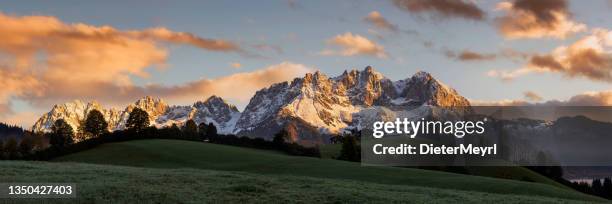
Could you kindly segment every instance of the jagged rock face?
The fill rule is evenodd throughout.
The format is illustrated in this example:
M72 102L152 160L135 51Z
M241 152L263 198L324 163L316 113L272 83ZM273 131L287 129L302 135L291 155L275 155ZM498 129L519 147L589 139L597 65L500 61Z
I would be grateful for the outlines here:
M134 108L139 108L143 110L148 113L149 117L149 122L152 123L156 120L156 118L165 113L169 107L163 100L147 96L138 100L134 103L127 106L124 111L121 112L120 121L115 125L110 128L116 130L120 130L124 129L128 119L129 119L129 115Z
M202 122L215 124L218 128L220 133L231 133L234 127L235 122L238 118L240 114L236 107L228 104L221 98L214 96L203 102L197 102L192 106L168 106L163 100L154 98L147 96L126 107L122 112L115 109L105 109L96 102L85 104L80 101L76 101L60 105L56 105L49 113L43 115L33 126L33 130L39 132L49 132L54 122L59 119L65 119L73 128L75 132L83 122L90 111L96 109L103 113L105 119L109 124L109 130L119 130L124 129L130 113L136 107L148 112L151 124L160 127L170 126L175 123L182 126L187 120L192 119L198 124Z
M448 107L469 107L470 105L469 101L460 95L453 89L443 84L432 77L429 73L423 72L418 72L406 82L405 88L401 94L402 97L424 104L435 106Z
M203 102L199 101L190 106L172 106L162 115L156 118L156 126L160 127L169 126L173 124L182 125L188 120L191 119L197 124L204 123L213 123L217 128L219 133L228 134L233 133L236 122L240 115L240 113L235 106L229 104L221 98L216 96L212 96Z
M368 66L362 71L355 70L347 71L335 78L330 78L319 72L312 74L307 74L302 78L296 78L290 83L280 83L259 91L253 97L238 121L235 132L245 135L255 135L265 137L273 135L282 128L286 128L290 121L297 121L319 129L321 134L335 134L346 128L354 127L360 124L360 118L370 118L369 114L380 115L378 111L389 110L385 109L372 109L368 107L387 107L396 109L413 109L420 106L432 106L469 107L469 101L462 97L454 90L439 82L426 72L419 72L410 78L393 82ZM433 114L429 107L425 109L430 111L413 111L408 114L422 114L417 117L425 117L425 114ZM320 137L308 136L312 138L320 139Z
M82 121L84 121L90 111L94 110L98 110L104 115L105 119L109 124L110 127L114 126L120 122L120 112L114 109L107 110L101 107L101 105L94 101L93 102L85 103L79 100L74 101L54 106L51 111L45 114L39 118L33 126L32 130L36 132L48 132L51 128L57 119L63 119L74 129L72 130L76 132Z
M341 76L335 78L335 84L336 94L345 95L348 97L353 105L358 105L371 106L377 103L383 103L391 98L394 98L397 94L391 81L379 73L374 71L372 67L368 66L364 71L351 70L350 72L345 71Z
M236 132L249 132L257 128L261 128L262 124L273 124L267 122L271 120L275 121L280 125L274 125L277 127L264 127L272 131L276 131L286 123L287 118L298 118L312 126L320 128L324 132L335 132L342 128L346 127L346 120L350 120L350 116L355 109L351 102L350 98L345 94L338 94L343 92L334 91L334 87L338 87L338 81L330 78L319 72L313 74L309 73L302 78L296 78L290 83L281 83L273 85L269 88L258 91L247 106L236 126Z
M294 140L303 144L327 142L326 135L336 134L347 128L358 128L377 118L386 118L396 115L418 118L433 115L448 115L432 107L470 107L469 102L455 91L438 81L426 72L419 72L406 80L392 81L368 66L363 70L345 71L342 75L331 78L319 72L311 73L288 82L277 83L256 92L242 113L219 97L213 96L202 102L197 102L189 106L168 106L163 100L146 97L129 105L122 111L104 109L97 103L84 104L79 101L55 106L52 111L42 116L34 127L35 132L49 130L55 120L65 118L76 130L79 123L83 121L88 111L96 109L101 111L109 123L109 130L124 129L130 112L137 106L149 113L151 123L159 128L174 124L182 125L191 118L197 123L214 123L220 133L233 134L270 139L281 129L290 129Z

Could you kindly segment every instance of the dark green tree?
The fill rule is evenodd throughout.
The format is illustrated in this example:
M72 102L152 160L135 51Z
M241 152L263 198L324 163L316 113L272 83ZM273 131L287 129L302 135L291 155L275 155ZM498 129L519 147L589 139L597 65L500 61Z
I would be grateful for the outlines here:
M603 190L603 187L600 179L593 179L592 183L592 187L593 191L596 195L601 195Z
M19 152L23 155L28 155L33 151L34 147L34 138L30 135L22 137L22 138L19 144Z
M88 113L85 123L85 127L84 130L89 133L92 134L93 137L97 137L104 133L108 131L108 124L104 118L103 114L99 111L94 109Z
M6 157L5 158L6 153L5 148L4 149L5 144L4 140L0 139L0 159L5 159Z
M208 139L207 133L208 131L208 125L205 123L203 122L198 125L198 129L199 135L201 140L205 140Z
M51 129L52 129L52 133L50 135L49 141L50 145L51 145L56 148L60 148L64 147L73 143L73 138L72 138L74 134L73 128L63 119L59 119L55 121L55 122Z
M18 143L16 138L14 137L9 137L11 138L7 139L4 145L4 151L6 152L6 156L10 159L14 159L17 158L18 154Z
M176 123L173 123L169 130L170 134L171 137L174 138L182 138L182 133L180 129Z
M185 124L183 128L183 135L189 139L197 140L198 136L197 134L198 132L198 127L194 120L190 119Z
M209 138L213 138L217 136L218 135L216 126L212 123L212 122L208 124L206 135Z
M351 135L344 135L342 141L342 147L340 155L337 159L349 161L354 161L356 162L361 160L361 155L360 148L357 143L357 141L355 137Z
M605 178L602 185L603 192L605 192L605 196L608 198L612 197L612 179L608 177L609 178Z
M149 116L147 112L139 108L134 108L130 113L129 117L126 123L126 128L137 133L139 133L146 129L146 128L150 126Z

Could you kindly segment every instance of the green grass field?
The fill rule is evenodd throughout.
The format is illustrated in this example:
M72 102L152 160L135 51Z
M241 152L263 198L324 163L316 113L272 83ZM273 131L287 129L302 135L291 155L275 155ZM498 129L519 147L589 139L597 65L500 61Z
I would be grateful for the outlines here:
M239 172L196 169L167 169L88 164L68 162L57 163L53 162L45 162L1 161L0 181L5 182L70 182L77 183L77 199L45 199L45 203L75 202L84 203L216 203L380 203L402 202L419 203L581 203L578 201L551 197L487 193L483 192L445 189L407 185L393 185L342 179L326 179L300 176L259 174ZM33 203L42 200L16 200L0 199L0 203ZM580 199L591 199L586 196Z
M385 167L365 167L356 163L325 159L289 156L282 153L206 143L172 140L141 140L106 144L94 149L66 156L54 160L57 164L40 163L30 164L18 163L19 165L42 166L35 171L45 171L46 166L83 168L100 169L100 172L126 172L117 175L127 175L134 173L135 178L146 179L142 181L133 180L135 186L130 191L138 191L138 184L153 185L157 179L168 180L163 178L149 178L158 175L173 177L176 172L195 185L216 185L198 179L197 176L210 176L214 174L231 174L218 186L227 186L227 184L244 185L245 191L263 192L259 193L238 193L228 191L232 196L218 199L245 199L255 197L263 202L267 199L275 200L275 187L258 186L256 181L269 182L285 187L288 195L303 190L299 187L307 184L317 186L307 192L322 195L298 197L310 201L379 201L398 201L415 197L425 201L429 199L442 202L454 200L456 196L442 196L442 194L455 195L462 200L479 201L514 201L504 197L520 198L524 201L548 201L555 202L559 199L594 201L602 201L601 199L586 195L560 186L552 181L541 178L535 182L526 182L407 168ZM119 181L113 173L103 173L103 175ZM103 164L101 166L86 165L77 163ZM219 195L225 196L222 189L216 189ZM413 196L388 196L405 193ZM282 179L297 182L283 184ZM98 175L92 172L92 176L105 180ZM193 180L189 180L189 174L193 174ZM123 187L114 185L118 190ZM218 182L214 178L209 182ZM246 179L254 182L242 182ZM125 166L138 167L144 168L130 168ZM80 175L78 171L70 171ZM474 195L470 200L468 195ZM524 171L518 168L517 172Z

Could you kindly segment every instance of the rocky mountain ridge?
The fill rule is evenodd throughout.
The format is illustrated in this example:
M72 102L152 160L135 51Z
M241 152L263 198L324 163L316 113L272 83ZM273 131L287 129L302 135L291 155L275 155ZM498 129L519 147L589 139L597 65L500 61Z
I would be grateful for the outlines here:
M470 103L453 89L440 82L428 73L420 71L407 79L392 81L369 66L362 70L349 70L336 77L329 77L320 72L310 73L300 78L296 78L289 82L277 83L256 92L242 113L234 106L229 104L219 97L213 96L202 102L197 102L189 106L170 106L160 99L145 97L127 106L124 110L106 109L96 102L84 103L79 100L54 106L50 112L42 116L33 127L33 131L49 131L54 121L62 117L75 129L84 121L88 112L94 109L100 110L109 123L109 130L123 129L132 109L138 107L148 112L153 125L160 127L169 126L175 123L179 125L192 118L196 123L213 122L218 128L220 133L271 139L272 135L283 128L294 130L292 136L297 141L309 140L318 143L325 140L325 135L337 134L346 129L353 128L361 128L366 120L398 114L418 114L411 117L419 117L423 114L432 114L428 107L469 107Z

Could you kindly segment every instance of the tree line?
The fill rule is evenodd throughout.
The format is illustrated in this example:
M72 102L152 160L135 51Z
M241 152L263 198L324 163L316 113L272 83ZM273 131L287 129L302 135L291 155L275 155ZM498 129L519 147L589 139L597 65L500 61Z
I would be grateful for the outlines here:
M591 180L590 184L586 182L572 182L571 184L572 188L573 188L581 192L585 193L602 197L608 199L612 199L612 178L608 177L609 178L599 179L599 178Z
M134 108L131 112L123 130L108 131L108 123L101 112L97 110L91 110L75 131L64 119L57 119L52 126L50 132L42 133L35 133L28 131L23 132L21 137L10 137L5 140L0 140L0 159L48 160L60 156L89 149L104 143L143 139L174 139L207 142L254 148L282 151L292 155L320 157L319 147L305 147L287 140L279 141L269 141L259 138L240 137L233 135L219 135L216 126L212 123L204 123L196 124L194 120L188 120L181 128L177 124L159 129L154 126L150 126L149 114L140 108ZM275 135L279 137L289 137L284 129Z

